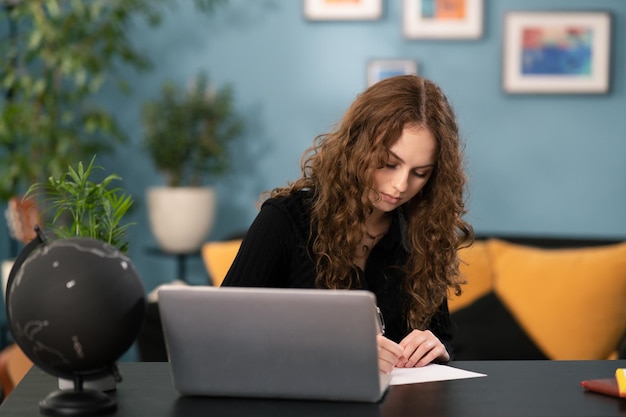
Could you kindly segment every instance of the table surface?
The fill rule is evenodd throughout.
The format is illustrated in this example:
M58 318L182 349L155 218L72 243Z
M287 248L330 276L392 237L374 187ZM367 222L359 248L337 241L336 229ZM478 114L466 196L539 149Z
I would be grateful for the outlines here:
M581 380L613 377L616 369L626 367L626 360L612 361L461 361L450 363L454 367L487 374L486 377L395 386L391 387L381 402L374 404L316 401L274 400L234 398L204 398L182 397L177 394L171 382L168 362L139 363L120 363L123 380L114 394L118 404L115 416L208 416L318 416L366 417L405 416L478 416L482 417L533 416L595 416L626 416L626 400L584 391L578 386ZM56 379L33 367L0 408L0 416L39 416L39 401L57 388Z

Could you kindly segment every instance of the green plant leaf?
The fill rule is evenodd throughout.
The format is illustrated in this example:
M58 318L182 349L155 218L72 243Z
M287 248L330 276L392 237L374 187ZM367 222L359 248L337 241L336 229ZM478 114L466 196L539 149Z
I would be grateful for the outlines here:
M110 174L99 183L91 180L95 169L104 169L95 165L95 155L86 167L80 160L76 167L68 166L66 171L59 178L51 177L44 183L35 183L29 188L25 196L38 198L40 206L45 207L46 214L53 213L51 221L44 228L49 230L58 238L64 238L76 236L89 237L107 242L122 251L127 251L128 245L125 235L128 228L131 224L122 224L123 217L131 210L133 202L132 196L125 194L121 188L110 186L112 182L122 180L117 174Z
M142 119L144 127L144 145L158 170L164 173L170 186L190 185L195 186L200 185L210 175L221 175L229 166L229 143L244 132L243 120L235 112L233 88L229 84L216 91L212 89L208 75L204 72L200 72L195 79L191 89L186 92L170 81L164 81L159 98L146 102L142 110Z

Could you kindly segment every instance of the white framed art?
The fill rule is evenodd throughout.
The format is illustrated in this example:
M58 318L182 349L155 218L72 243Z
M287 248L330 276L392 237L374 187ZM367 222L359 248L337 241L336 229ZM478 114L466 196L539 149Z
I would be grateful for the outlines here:
M609 13L603 12L511 12L506 15L504 22L503 67L503 89L509 93L606 93L609 88L610 46L610 32L611 18Z
M417 74L417 62L412 60L404 59L383 59L379 60L373 60L368 63L367 72L367 84L369 86L385 78L388 78L393 76L411 74Z
M382 0L304 0L304 14L307 19L312 20L372 20L379 19L382 15L383 4Z

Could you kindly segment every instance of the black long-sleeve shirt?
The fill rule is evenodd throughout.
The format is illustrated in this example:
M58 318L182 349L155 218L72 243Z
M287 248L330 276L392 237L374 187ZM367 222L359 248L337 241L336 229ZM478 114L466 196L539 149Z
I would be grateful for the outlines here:
M310 192L303 191L293 196L267 200L248 230L237 255L222 285L226 286L296 288L314 288L316 277L315 263L311 255L309 234L310 230ZM411 330L407 321L407 298L402 290L404 274L397 266L405 264L408 254L402 243L402 236L400 215L396 213L390 229L372 249L368 258L365 269L357 278L354 288L366 289L374 293L385 322L385 336L399 343ZM443 343L451 357L453 357L451 323L446 300L444 300L428 327Z

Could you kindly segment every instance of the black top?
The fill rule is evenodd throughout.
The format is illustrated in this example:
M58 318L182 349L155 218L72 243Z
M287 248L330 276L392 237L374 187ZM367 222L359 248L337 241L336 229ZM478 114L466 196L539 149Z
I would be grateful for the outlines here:
M240 250L229 271L222 285L289 288L315 288L316 270L314 261L310 253L310 244L314 239L309 239L310 227L310 192L303 191L293 196L267 200L249 229L242 243ZM375 295L385 321L385 335L398 343L411 331L407 322L407 298L402 291L404 274L397 266L405 264L408 254L402 243L401 214L397 211L389 230L372 249L367 261L365 269L355 281L354 288L371 290ZM451 357L453 357L451 323L446 299L438 311L433 317L428 327L443 343Z

